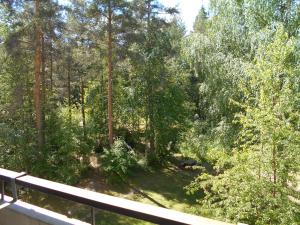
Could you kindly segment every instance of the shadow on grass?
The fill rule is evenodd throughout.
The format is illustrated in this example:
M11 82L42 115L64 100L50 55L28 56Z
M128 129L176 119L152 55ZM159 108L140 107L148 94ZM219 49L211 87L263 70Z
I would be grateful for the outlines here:
M160 199L160 201L154 197L152 197L163 205L169 205L169 209L175 201L179 204L183 203L188 205L192 205L196 204L196 198L200 198L202 196L195 196L187 195L184 187L190 184L194 179L197 173L193 171L183 171L173 166L168 166L170 167L149 172L140 171L134 174L129 180L132 185L142 191L148 193L151 197L151 194L156 194L160 195L165 199ZM166 202L160 202L164 200Z
M139 225L149 225L153 224L151 223L136 219L125 216L119 215L117 214L104 211L98 211L96 215L96 224L99 225L106 225L110 224L112 225L116 224L121 225L132 225L130 224Z
M193 196L187 195L184 189L194 178L197 174L197 172L191 171L184 171L174 166L170 166L165 168L150 171L136 170L128 180L128 182L133 188L121 182L115 183L108 183L102 173L98 171L93 171L84 179L80 182L79 187L86 188L90 190L142 202L157 205L155 202L167 208L190 213L194 212L190 209L197 205L196 200L202 196ZM26 197L26 201L39 206L71 217L90 222L90 208L86 206L53 196L49 195L45 195L37 192L30 192ZM138 225L143 224L151 224L146 222L104 211L97 211L96 217L97 219L97 224L134 224Z

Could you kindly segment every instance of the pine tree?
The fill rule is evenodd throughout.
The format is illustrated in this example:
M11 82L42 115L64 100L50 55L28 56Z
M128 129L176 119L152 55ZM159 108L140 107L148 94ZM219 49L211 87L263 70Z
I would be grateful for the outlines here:
M35 0L35 15L36 19L35 36L35 59L34 63L35 69L35 83L34 92L35 106L36 118L37 140L38 148L40 151L44 148L45 140L44 125L43 110L42 81L42 65L43 51L42 46L43 34L41 20L41 15L40 13L41 9L41 5L39 0Z
M203 6L202 6L195 20L193 27L194 32L203 33L206 31L207 22L208 16L208 14Z

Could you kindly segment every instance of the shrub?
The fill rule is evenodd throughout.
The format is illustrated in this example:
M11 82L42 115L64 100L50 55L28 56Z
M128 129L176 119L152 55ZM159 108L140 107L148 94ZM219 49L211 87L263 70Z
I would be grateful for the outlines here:
M127 144L124 140L118 139L117 139L113 145L111 149L105 149L103 154L101 158L102 166L103 170L109 175L113 176L117 174L118 175L123 179L123 178L127 177L131 169L135 167L137 164L137 158L135 153Z

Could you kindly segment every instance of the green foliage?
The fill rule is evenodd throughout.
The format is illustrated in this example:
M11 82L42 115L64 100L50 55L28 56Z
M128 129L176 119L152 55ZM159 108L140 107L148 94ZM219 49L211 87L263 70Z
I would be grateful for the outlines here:
M86 106L87 106L89 110L87 112L87 120L86 129L89 134L89 136L93 141L96 146L96 141L100 142L97 144L101 144L103 146L107 146L108 142L106 136L107 138L107 126L106 111L107 105L105 101L104 97L101 93L101 92L104 88L103 89L103 84L102 82L99 86L97 83L89 83L87 86L86 93L87 91Z
M174 153L175 149L168 148L168 145L174 145L178 138L179 134L184 128L183 126L185 121L187 110L184 105L185 96L184 95L179 87L175 84L173 88L172 86L167 89L165 89L156 95L157 111L155 113L155 121L154 128L155 126L156 144L156 152L158 157L162 159L171 154Z
M226 155L231 150L229 145L230 141L226 140L236 135L231 134L227 131L228 127L224 126L223 124L219 124L217 127L212 129L209 133L205 132L207 125L205 122L195 121L186 131L181 133L182 134L179 140L178 147L180 151L184 156L194 158L204 162L206 161L214 163L218 160L219 156L225 152Z
M111 149L106 149L105 148L104 153L101 157L101 162L102 168L108 175L108 177L113 177L117 175L121 177L121 179L125 179L129 174L131 169L133 169L137 164L137 157L135 153L132 149L128 148L128 146L125 141L124 141L120 139L116 139Z
M90 154L94 152L100 153L108 144L108 73L111 69L108 65L108 26L107 14L112 10L112 53L113 115L114 137L120 137L111 148L105 150L101 159L101 168L110 176L117 174L124 180L137 163L137 156L132 149L142 155L145 164L167 164L169 156L178 151L203 163L214 165L213 174L202 174L187 189L191 192L205 193L205 197L199 200L204 210L214 217L253 224L299 224L299 207L289 199L299 196L293 189L296 184L296 176L299 172L299 136L299 89L299 58L299 40L300 2L295 0L210 0L210 10L201 8L194 24L194 31L186 35L181 21L176 15L176 9L163 7L157 0L109 1L103 0L79 1L75 0L62 7L60 1L40 1L40 7L35 9L35 1L4 1L0 7L0 166L16 170L24 170L32 174L59 181L73 183L79 181L81 173L89 164ZM39 26L42 30L43 41L40 60L37 41ZM41 82L40 94L38 86L36 82Z
M193 115L189 117L194 122L190 122L188 128L181 136L179 144L179 148L182 153L191 157L195 157L202 160L209 160L207 154L212 149L226 149L228 152L234 145L240 126L234 122L234 117L235 113L240 111L239 107L232 103L232 99L240 99L242 95L238 84L240 80L244 79L245 75L245 69L243 60L239 59L229 52L223 52L223 50L218 44L218 40L210 36L209 29L205 32L195 32L185 38L182 44L183 45L181 54L183 59L186 63L189 70L189 83L187 92L190 100L194 105Z
M207 26L208 14L203 6L202 6L196 18L193 26L194 32L204 33L206 30Z
M183 153L184 156L189 157L201 159L205 159L208 149L207 143L209 140L207 137L202 134L201 129L203 125L199 124L201 123L197 121L196 122L192 124L192 125L187 131L182 134L179 144L179 148L181 153Z
M89 153L87 146L80 140L81 130L76 127L74 117L72 124L68 119L67 111L62 110L60 114L58 114L51 112L47 121L47 147L41 152L35 155L34 161L36 162L32 166L32 173L49 179L67 183L70 184L74 184L78 182L82 171L88 166L86 158Z
M245 112L237 114L242 127L239 136L238 148L225 160L230 160L229 168L224 167L224 159L220 159L215 168L219 171L219 175L215 176L204 174L200 176L188 187L188 191L204 190L206 195L201 203L212 208L216 217L225 217L231 220L256 224L299 224L299 206L290 200L290 196L293 191L289 183L293 183L299 171L300 136L299 127L299 83L295 82L299 79L299 68L293 59L295 55L295 43L293 39L289 39L282 26L279 26L272 42L259 48L253 63L247 68L247 79L240 84L245 97L241 105Z

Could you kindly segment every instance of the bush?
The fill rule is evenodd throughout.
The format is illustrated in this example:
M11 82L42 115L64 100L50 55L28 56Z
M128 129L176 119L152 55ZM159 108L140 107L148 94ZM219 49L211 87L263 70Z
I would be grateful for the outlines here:
M73 185L80 181L81 173L88 167L88 160L80 160L89 154L88 149L83 141L80 139L83 131L76 127L77 122L74 117L71 123L69 120L68 115L64 110L56 112L50 112L46 122L46 137L47 143L45 147L41 152L32 156L32 162L34 162L32 166L31 174L44 178Z
M117 174L118 175L122 178L126 178L128 175L131 169L135 167L137 164L137 158L135 153L127 144L124 140L118 139L117 139L113 145L111 149L105 149L104 152L104 156L103 154L101 158L102 166L103 170L109 175L113 176Z

